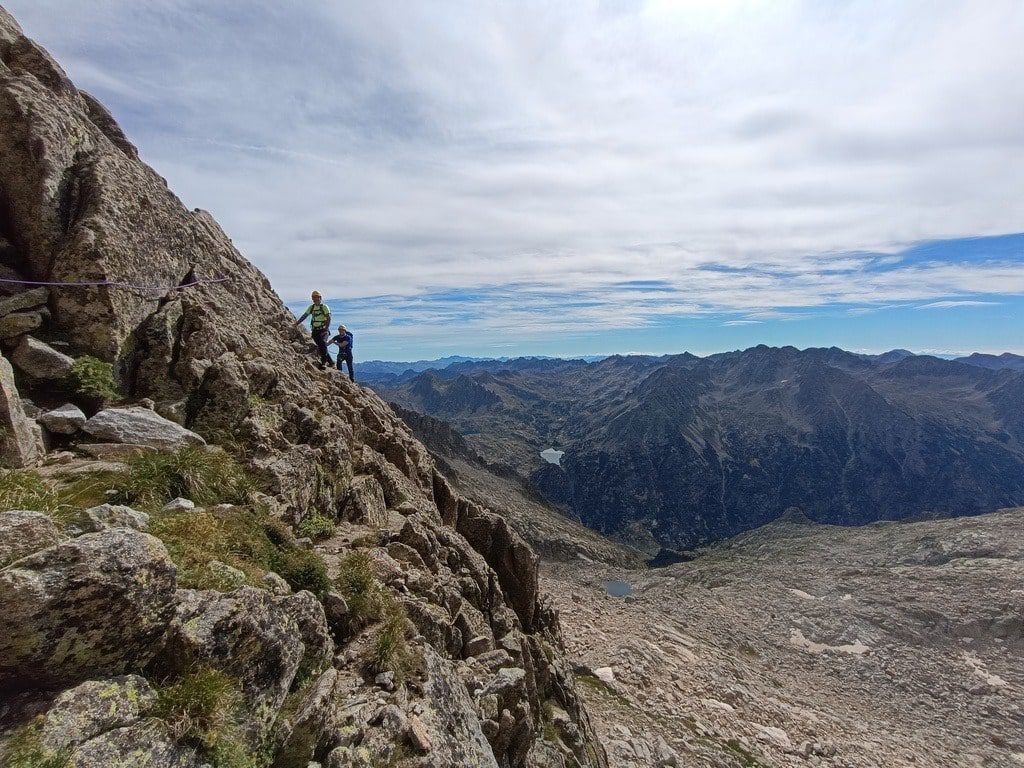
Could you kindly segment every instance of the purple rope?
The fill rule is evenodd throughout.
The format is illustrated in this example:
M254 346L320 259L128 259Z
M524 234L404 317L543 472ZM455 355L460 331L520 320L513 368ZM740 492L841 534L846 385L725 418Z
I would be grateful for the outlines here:
M147 286L115 281L71 282L60 282L34 281L0 278L0 282L36 286L75 287L79 286L94 287L110 287L160 292L175 290L206 284L220 283L230 281L231 277L220 277L222 278L202 279L174 286Z

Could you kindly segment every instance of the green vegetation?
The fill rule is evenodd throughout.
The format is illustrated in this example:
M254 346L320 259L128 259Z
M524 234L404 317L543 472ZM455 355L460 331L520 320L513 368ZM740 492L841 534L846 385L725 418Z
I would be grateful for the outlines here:
M619 693L611 686L599 678L588 675L580 675L576 677L577 683L594 691L609 697L617 701L622 707L631 708L629 700Z
M298 535L317 541L330 537L333 533L335 528L335 521L328 516L317 513L305 516L297 528Z
M331 588L331 583L326 566L321 557L314 552L296 548L279 552L273 561L273 570L283 577L294 590L308 590L319 598Z
M382 594L373 572L371 557L364 551L358 550L352 552L340 561L338 568L339 574L334 582L340 594L345 598L355 629L364 627L381 617L382 609Z
M209 560L219 560L242 571L251 585L262 586L262 579L277 554L277 547L265 536L257 516L242 508L213 510L194 510L172 513L156 513L151 518L149 531L164 542L172 559L179 568L178 581L180 586L192 588L220 588L219 578L208 569Z
M75 478L66 483L54 485L30 470L0 470L0 496L6 509L20 509L42 512L59 524L67 524L75 521L81 510L111 501L107 491L118 487L125 479L124 475L114 472L94 473Z
M727 751L732 753L736 758L740 760L740 763L743 768L764 768L764 764L759 761L757 757L744 747L738 740L733 738L723 741L722 743Z
M287 526L279 521L265 518L243 506L177 512L156 512L151 516L150 532L162 540L179 570L178 581L184 587L203 589L230 589L223 579L208 568L210 560L217 560L243 571L250 585L264 588L263 578L267 571L276 571L295 590L307 589L319 597L331 587L325 564L316 553L300 549Z
M118 399L119 395L115 385L112 365L89 355L85 355L76 359L72 365L70 377L77 394L98 406Z
M387 595L383 600L382 619L370 646L369 659L371 669L375 672L392 672L395 676L395 682L399 685L422 668L423 659L409 644L414 628L403 606L388 593L381 593Z
M227 452L196 447L188 447L172 452L153 452L139 454L128 459L129 471L116 486L121 502L155 506L161 505L179 496L189 498L200 506L221 503L245 504L253 483Z
M399 683L416 673L422 667L422 658L408 642L415 630L403 605L379 584L374 574L371 557L364 551L356 549L340 561L335 586L348 605L353 630L357 630L378 622L367 651L367 664L371 671L378 672L391 671Z
M65 768L69 757L67 751L55 751L47 748L43 743L41 733L41 717L36 720L16 730L0 748L0 762L7 768Z
M6 509L20 509L40 512L50 515L57 513L62 505L61 499L54 489L35 473L22 470L0 470L0 495Z
M550 743L558 743L561 739L559 731L554 722L554 705L550 699L546 699L541 706L541 718L543 739Z
M256 758L247 748L242 735L238 714L243 702L239 682L223 672L206 666L201 666L161 687L158 691L158 701L153 714L164 720L175 740L198 749L214 768L257 768L259 764Z

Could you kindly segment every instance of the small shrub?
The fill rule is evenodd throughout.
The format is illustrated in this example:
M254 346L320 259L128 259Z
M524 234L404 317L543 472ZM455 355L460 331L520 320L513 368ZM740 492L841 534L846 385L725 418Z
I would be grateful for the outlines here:
M308 590L319 598L330 589L332 585L328 575L326 565L321 557L314 552L300 549L292 549L278 552L272 563L272 570L276 571L294 590Z
M383 617L370 646L369 657L371 669L375 672L393 671L397 683L401 683L418 670L422 664L422 659L410 645L409 640L413 633L413 627L403 606L389 595L384 601Z
M76 393L97 405L117 400L119 396L115 384L112 365L89 355L85 355L76 359L71 368L70 378L75 388Z
M327 516L317 513L304 517L297 529L298 534L304 537L308 537L315 541L321 540L329 537L334 533L335 527L335 522Z
M246 748L239 723L238 714L243 701L239 682L221 671L203 665L158 689L158 701L153 714L164 720L175 740L200 750L214 768L257 768L257 760Z
M354 551L341 560L338 566L339 574L335 580L335 585L340 593L346 600L353 623L357 627L365 626L380 618L383 601L381 591L373 572L371 559L365 551Z
M42 742L40 722L36 721L28 724L16 730L0 748L0 763L7 768L64 768L67 764L69 756L67 751L54 751L46 747Z
M283 549L291 549L297 546L292 530L286 523L279 519L274 518L270 518L263 521L262 526L263 532L276 547Z
M180 496L188 498L200 505L210 505L220 503L245 503L252 488L251 481L230 455L222 451L212 451L197 447L189 447L171 452L142 453L128 459L129 472L118 486L123 502L160 505Z

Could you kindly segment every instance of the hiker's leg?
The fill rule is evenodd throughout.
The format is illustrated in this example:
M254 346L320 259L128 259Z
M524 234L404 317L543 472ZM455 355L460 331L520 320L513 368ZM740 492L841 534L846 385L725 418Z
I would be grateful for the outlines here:
M329 364L332 362L327 348L327 333L324 331L314 332L314 338L320 357L320 361L321 365L325 364Z
M350 380L354 382L353 356L351 352L347 352L345 356L345 360L348 370ZM339 356L339 362L338 367L340 371L341 368L341 360Z

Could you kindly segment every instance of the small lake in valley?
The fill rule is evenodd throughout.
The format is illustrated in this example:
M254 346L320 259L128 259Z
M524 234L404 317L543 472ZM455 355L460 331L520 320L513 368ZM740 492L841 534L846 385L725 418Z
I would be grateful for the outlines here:
M607 592L610 596L617 597L625 597L630 595L634 592L632 586L626 582L619 580L611 580L606 583Z
M562 458L565 452L552 448L548 448L541 452L540 454L543 459L548 462L559 466Z

